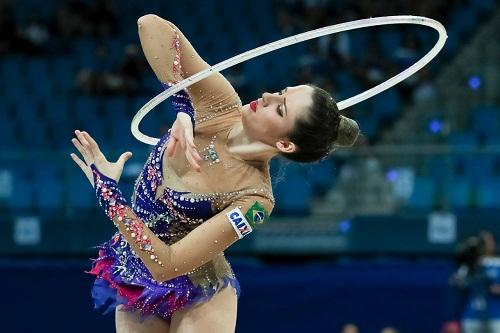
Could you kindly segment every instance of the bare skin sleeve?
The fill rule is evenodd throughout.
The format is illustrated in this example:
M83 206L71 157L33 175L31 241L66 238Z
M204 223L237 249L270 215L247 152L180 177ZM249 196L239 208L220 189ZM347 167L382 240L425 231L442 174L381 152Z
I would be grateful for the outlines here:
M201 58L189 41L177 27L172 23L153 14L149 14L143 16L138 19L138 31L142 48L148 62L159 80L164 83L175 83L209 67L209 65ZM187 90L194 106L200 109L208 108L211 106L234 103L235 98L239 98L230 83L219 73L215 73L210 76L190 86Z

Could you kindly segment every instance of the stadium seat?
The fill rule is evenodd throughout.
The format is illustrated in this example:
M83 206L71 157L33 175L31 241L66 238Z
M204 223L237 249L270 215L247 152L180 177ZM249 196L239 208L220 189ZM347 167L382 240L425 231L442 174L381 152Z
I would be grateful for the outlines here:
M334 181L334 174L335 164L334 159L330 157L323 161L309 165L307 168L307 178L311 185L313 193L316 195L321 196L325 195L332 186Z
M273 190L276 201L276 213L281 214L299 216L309 215L310 211L310 202L312 195L312 189L306 178L295 175L287 175L285 179L273 185Z
M487 181L482 182L476 186L477 206L480 208L500 208L500 178L494 178Z
M35 176L34 186L35 190L35 205L37 209L41 212L49 211L50 212L59 211L63 209L63 198L65 193L63 189L62 181L60 177L63 174L59 174L59 177L48 176L41 174Z
M415 209L418 208L429 209L433 208L435 197L436 188L435 184L431 179L422 177L417 177L414 182L413 189L412 193L409 199L406 203L406 207Z
M448 196L448 201L453 208L460 208L458 209L469 208L471 205L471 201L472 189L471 184L469 179L463 178L456 178L450 183L449 183L447 187L449 191L447 194Z

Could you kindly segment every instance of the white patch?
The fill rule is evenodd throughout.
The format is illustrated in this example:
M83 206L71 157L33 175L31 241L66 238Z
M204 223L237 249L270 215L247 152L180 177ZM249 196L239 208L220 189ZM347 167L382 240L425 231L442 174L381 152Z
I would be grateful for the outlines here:
M239 239L241 239L253 231L251 226L250 224L246 219L239 208L235 208L226 214L233 227L238 235Z

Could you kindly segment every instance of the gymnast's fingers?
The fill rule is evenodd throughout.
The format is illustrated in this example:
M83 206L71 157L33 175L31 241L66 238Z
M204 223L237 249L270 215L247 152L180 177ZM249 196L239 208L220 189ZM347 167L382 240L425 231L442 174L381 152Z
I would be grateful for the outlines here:
M166 150L167 154L168 157L172 157L175 153L177 141L178 141L175 137L171 136L169 138Z
M84 158L86 164L89 165L93 162L93 160L90 153L88 151L76 138L73 138L71 141Z
M193 169L199 172L200 171L200 167L198 163L197 163L195 158L192 154L190 150L187 149L185 152L185 155L188 161Z
M81 169L84 173L87 178L90 182L92 185L93 183L93 179L91 174L91 170L89 168L76 154L72 153L71 152L70 156Z
M192 135L188 132L187 132L186 136L186 140L188 144L190 149L193 156L196 160L201 161L202 159L196 149L196 145L194 144Z
M84 137L89 143L90 150L92 151L92 152L96 157L102 155L102 152L101 152L99 147L95 140L85 131L82 132Z
M185 139L182 135L177 139L180 144L182 149L185 150L186 150L186 141Z
M84 137L82 132L78 130L75 130L74 132L76 135L81 144L86 147L90 144L88 142Z

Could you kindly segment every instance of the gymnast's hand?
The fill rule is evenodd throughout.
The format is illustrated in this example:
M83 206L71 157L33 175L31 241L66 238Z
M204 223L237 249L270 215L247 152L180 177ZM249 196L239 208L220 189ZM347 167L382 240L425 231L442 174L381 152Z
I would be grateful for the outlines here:
M106 176L118 182L122 173L125 162L132 156L132 152L126 152L121 155L116 162L113 163L108 161L101 151L98 145L95 141L87 132L76 130L75 133L78 139L74 138L73 137L72 142L83 157L85 162L82 161L77 155L73 153L70 155L75 162L82 170L92 185L94 186L92 171L90 166L93 162L99 171Z
M185 155L187 160L191 166L194 170L199 172L201 169L198 163L202 159L196 149L193 138L193 128L190 116L185 113L179 112L175 121L172 126L168 143L166 150L168 157L172 157L175 154L176 148L180 143L181 148L185 150Z

